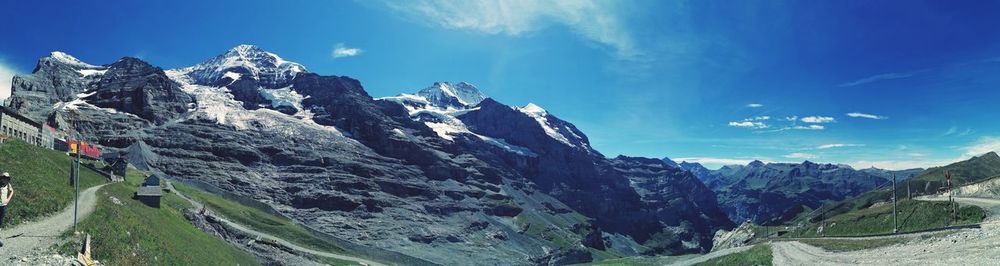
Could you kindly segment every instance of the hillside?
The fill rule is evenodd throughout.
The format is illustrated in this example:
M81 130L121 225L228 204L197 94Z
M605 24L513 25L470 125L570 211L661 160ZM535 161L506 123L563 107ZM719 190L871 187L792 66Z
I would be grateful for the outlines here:
M945 187L944 171L951 172L953 180L955 186L981 181L1000 174L1000 157L994 151L986 154L940 167L931 168L914 177L908 182L897 182L897 198L903 198L907 197L907 188L911 190L912 196L935 194L941 189ZM828 216L836 215L866 208L879 202L885 202L891 199L892 193L892 187L888 187L872 191L841 201L827 204L816 210L805 213L799 215L799 222L806 220L813 222L817 220L819 214L824 213Z
M150 207L132 198L138 186L144 180L145 174L130 169L124 182L109 184L98 191L99 198L96 211L79 223L78 231L92 236L93 253L92 257L109 265L255 265L260 264L255 257L197 228L185 218L184 214L191 204L172 193L164 193L160 208ZM60 251L65 254L73 254L79 246L77 241L70 241L60 247ZM79 240L71 232L67 232L62 236L67 239Z
M12 186L15 191L15 197L8 206L4 227L9 228L21 223L43 217L61 210L72 204L74 197L74 189L70 184L70 175L73 158L62 152L41 148L16 139L9 139L0 146L0 172L9 172L12 177ZM81 190L105 183L107 179L103 176L85 167L80 167Z
M915 192L921 194L932 194L937 192L937 190L946 186L945 172L950 172L952 178L953 186L961 186L965 184L976 182L990 178L1000 176L1000 156L995 152L990 152L980 156L974 157L964 161L954 163L944 166L931 168L917 176L913 179L912 187Z

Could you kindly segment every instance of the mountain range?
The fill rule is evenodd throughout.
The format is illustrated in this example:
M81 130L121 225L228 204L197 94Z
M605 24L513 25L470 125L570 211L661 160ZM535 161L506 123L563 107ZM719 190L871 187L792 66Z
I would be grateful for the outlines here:
M697 173L674 167L663 160L621 156L611 159L592 148L586 135L572 124L534 104L510 106L489 98L468 82L437 82L412 94L375 98L366 93L360 81L348 77L316 74L299 65L253 45L241 45L192 66L165 70L137 58L126 57L105 65L91 65L59 51L40 59L31 74L14 76L9 107L30 118L46 122L64 132L103 145L107 152L125 152L134 166L181 181L201 182L270 205L280 213L318 232L361 246L369 255L416 264L563 264L592 261L596 254L676 254L709 251L715 231L735 226L725 215L744 217L753 211L719 207L718 198L738 203L729 196L716 196L713 187L702 184ZM721 191L735 191L733 184L756 178L727 178ZM751 189L770 188L764 183ZM850 193L866 186L847 188Z
M756 223L777 224L791 219L806 208L815 209L827 202L843 200L891 184L893 174L900 182L919 174L924 169L913 169L894 171L872 168L857 170L847 165L829 164L822 164L806 161L799 163L766 163L756 160L744 165L726 165L717 170L710 170L699 164L686 162L676 163L665 157L663 160L695 175L708 187L715 192L720 206L732 221L752 221Z

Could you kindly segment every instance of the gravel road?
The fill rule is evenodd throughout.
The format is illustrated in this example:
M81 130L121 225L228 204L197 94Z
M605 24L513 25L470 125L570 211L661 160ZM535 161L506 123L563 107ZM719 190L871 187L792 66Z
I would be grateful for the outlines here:
M980 229L961 229L946 237L914 240L905 244L858 251L842 252L829 252L822 249L794 241L772 243L773 258L774 265L847 265L852 264L871 265L996 265L1000 260L1000 200L977 198L955 198L961 204L978 205L987 211L987 217ZM947 200L947 197L921 197L917 199L932 201Z
M13 228L0 231L0 235L3 245L0 249L0 263L9 258L19 258L53 254L47 249L57 242L62 233L72 229L74 210L72 204L55 215L45 218L39 221L24 223ZM96 191L105 185L100 185L81 191L79 200L79 219L81 220L94 211L97 202Z

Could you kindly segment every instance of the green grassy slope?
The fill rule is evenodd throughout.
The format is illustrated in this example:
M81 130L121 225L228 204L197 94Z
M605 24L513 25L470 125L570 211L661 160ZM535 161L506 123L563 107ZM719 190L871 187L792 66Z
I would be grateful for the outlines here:
M264 210L241 204L237 201L228 199L178 182L173 182L174 187L184 194L203 204L209 209L235 222L262 232L267 233L305 247L328 252L345 254L345 251L334 243L315 236L305 228L289 219L272 214Z
M797 241L810 245L818 247L828 251L837 252L861 250L901 244L920 239L939 238L954 233L954 231L945 231L932 234L922 235L918 237L901 237L881 238L860 240L852 239L831 239L827 238L813 239L801 239Z
M773 256L770 246L766 244L759 244L745 251L715 258L701 263L695 264L699 266L706 265L772 265Z
M73 187L69 185L69 180L72 158L65 153L34 146L22 141L14 139L10 139L0 145L0 172L9 172L12 176L12 186L15 191L15 195L8 207L8 212L4 222L5 227L11 227L29 220L40 218L60 211L72 204L74 197ZM81 190L104 183L106 178L95 172L81 166Z
M899 212L897 216L900 232L909 232L943 227L952 225L980 223L985 216L984 210L976 206L960 206L957 223L952 223L951 206L946 202L931 202L911 200L900 200L897 207ZM888 233L893 232L892 204L885 204L879 206L857 210L827 218L824 231L825 236L849 236ZM805 237L820 236L817 229L825 223L817 222L805 226L786 235L790 237Z
M95 211L78 225L81 232L92 235L93 257L109 265L258 265L255 258L224 241L208 234L190 224L183 215L183 210L191 207L190 203L175 194L165 192L159 209L147 206L131 198L137 187L143 180L145 175L141 172L130 169L125 182L110 184L98 191L98 204ZM78 245L72 241L60 247L64 253L72 254ZM111 197L117 198L122 205L115 204ZM72 233L68 232L63 237L72 237Z

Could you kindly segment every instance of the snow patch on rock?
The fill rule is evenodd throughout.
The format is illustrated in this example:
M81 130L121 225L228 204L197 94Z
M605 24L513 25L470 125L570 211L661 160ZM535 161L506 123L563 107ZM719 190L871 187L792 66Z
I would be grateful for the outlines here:
M577 147L571 143L567 137L557 131L555 127L547 121L548 113L546 110L537 105L529 102L526 106L517 108L521 112L535 119L547 135L571 147ZM572 132L572 130L567 129L568 132ZM579 136L576 136L579 140Z

